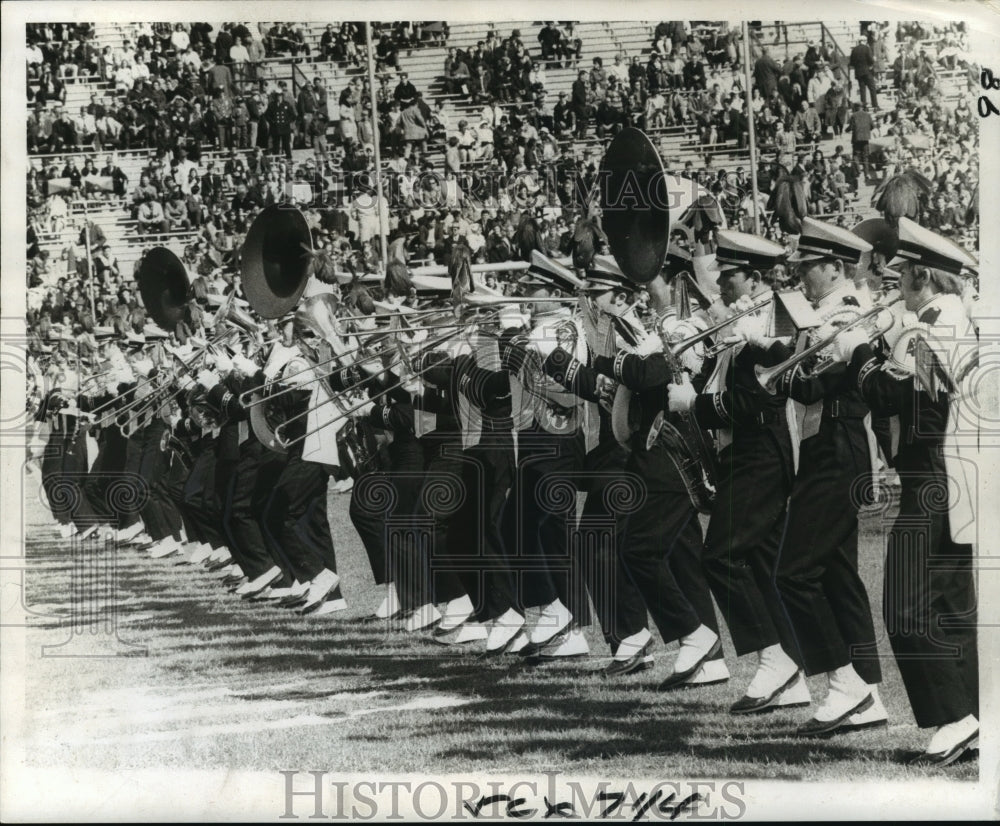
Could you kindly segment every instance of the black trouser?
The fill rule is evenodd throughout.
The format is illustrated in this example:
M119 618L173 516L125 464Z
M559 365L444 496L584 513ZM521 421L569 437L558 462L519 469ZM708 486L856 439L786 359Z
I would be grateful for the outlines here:
M412 533L412 518L424 479L423 474L423 448L414 440L391 445L387 455L388 467L384 470L363 475L357 479L351 493L349 514L365 548L376 584L383 585L389 582L397 582L402 553L410 554L413 550L412 543L416 538Z
M461 478L465 497L454 519L452 527L456 541L449 543L449 552L462 583L474 606L477 618L481 621L495 620L512 608L521 609L516 603L515 579L511 569L510 552L503 541L502 526L508 491L512 482L514 469L513 450L510 434L484 434L480 444L461 452Z
M661 438L648 450L635 445L625 469L644 482L644 488L623 519L623 528L619 541L619 553L632 580L639 591L664 641L669 643L689 634L703 624L718 633L718 627L711 595L702 566L701 557L703 544L702 531L698 516L669 451Z
M109 500L109 495L112 483L123 478L125 463L127 441L116 426L103 429L98 444L98 453L83 485L84 493L90 506L100 517L103 522L117 523L119 517L115 513Z
M169 466L167 470L154 484L153 489L156 494L162 498L170 501L179 515L180 523L183 527L189 541L201 541L198 537L198 529L191 521L184 505L184 489L189 470L177 456L172 455L169 460ZM180 528L173 534L178 541L181 537Z
M550 604L558 598L581 624L586 625L591 621L589 604L586 599L579 557L572 552L569 531L575 520L577 487L585 458L584 435L582 430L566 436L556 436L532 428L519 438L518 463L504 517L504 542L518 560L511 565L518 576L522 607L538 607Z
M972 545L952 542L947 507L939 504L947 499L948 479L944 474L919 477L901 473L902 486L899 513L889 535L884 578L883 613L889 638L917 724L923 728L944 725L979 713L977 630L977 603L973 570L974 561Z
M825 420L818 434L801 442L799 472L793 484L785 530L777 562L776 582L796 643L796 655L808 676L831 671L851 663L865 682L876 685L882 679L868 594L858 571L858 521L859 497L864 479L870 474L870 458L862 418Z
M190 537L206 543L217 549L227 545L221 530L221 507L215 492L214 484L216 459L214 445L210 442L203 442L200 448L200 452L193 463L184 486L183 499L184 505L183 510L190 525L194 527L196 537Z
M625 468L628 452L613 439L600 445L585 456L583 481L586 497L577 525L577 551L582 575L605 639L615 654L621 642L647 627L647 612L640 592L626 570L616 546L623 529L624 511L634 497L632 487L638 488L637 480L625 478Z
M400 557L396 584L401 607L405 612L429 603L441 604L460 597L464 591L458 576L450 563L448 543L459 540L452 532L454 517L462 496L461 479L461 462L455 457L443 454L439 444L424 446L425 452L429 457L419 492L413 503L412 522L413 541L408 553Z
M65 525L75 522L77 527L83 529L94 522L87 518L91 511L89 502L84 492L88 471L88 461L85 434L72 435L72 431L58 430L52 427L41 463L42 483L52 514L60 524Z
M788 438L787 432L777 436L766 430L751 432L736 430L736 441L720 453L717 491L705 542L703 565L709 585L730 631L736 653L742 655L780 643L789 656L795 656L794 640L773 579L783 529L792 473L789 460L779 451L775 438Z
M148 498L141 511L143 522L150 537L155 541L178 535L181 522L179 514L171 501L156 490L156 482L165 476L169 467L169 455L161 449L161 439L168 426L159 418L142 429L142 441L138 473L146 483Z
M336 560L327 515L327 485L329 473L325 465L303 460L300 452L289 453L288 459L265 506L265 528L272 533L273 547L278 555L283 558L293 576L302 583L312 580L325 568L336 572Z
M241 568L250 579L254 579L268 571L275 563L263 535L261 520L265 505L275 482L280 475L284 460L282 456L267 449L252 435L240 447L238 460L233 466L226 482L223 515L224 524L234 552L239 549ZM275 583L276 587L287 587L291 585L291 573L285 570L282 581Z
M875 77L869 73L863 76L855 76L859 89L859 94L862 105L866 105L866 91L870 93L871 97L872 107L878 109L877 92L877 87Z

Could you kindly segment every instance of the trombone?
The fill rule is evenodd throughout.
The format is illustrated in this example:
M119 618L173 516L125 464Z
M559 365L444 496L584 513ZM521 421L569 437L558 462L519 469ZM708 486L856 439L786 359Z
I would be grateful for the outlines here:
M325 404L336 401L339 403L339 398L343 393L335 394L318 405L294 416L284 422L275 429L274 433L279 444L286 449L304 440L366 406L372 401L385 396L401 387L405 382L429 372L434 366L429 366L415 372L405 380L399 381L349 408L339 410L340 414L294 438L286 439L282 436L282 432L289 424L307 415ZM424 350L431 346L437 347L464 332L464 327L444 335L420 349ZM367 378L354 387L366 384L376 378L378 373ZM403 360L399 359L386 366L384 370L390 369Z
M742 318L751 314L769 305L773 299L773 295L748 308L735 314L705 330L673 344L669 347L672 353L676 357L702 341L715 335L728 326ZM709 358L716 355L732 346L731 344L718 343L712 347L705 350L705 357Z
M772 395L776 393L778 382L784 374L792 370L804 361L832 344L840 333L858 326L866 326L870 341L886 334L895 325L895 319L889 307L880 305L870 309L840 327L834 332L787 359L783 362L770 368L765 368L760 365L755 366L756 376L762 387ZM827 370L837 362L831 356L820 360L813 368L810 375L817 375ZM878 317L883 314L887 315L888 323L879 323Z

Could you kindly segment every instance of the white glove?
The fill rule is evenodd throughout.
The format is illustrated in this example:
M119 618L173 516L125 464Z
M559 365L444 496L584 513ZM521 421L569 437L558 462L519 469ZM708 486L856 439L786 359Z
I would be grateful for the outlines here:
M215 369L221 374L232 372L234 365L233 358L224 353L220 353L215 356Z
M770 343L770 339L766 336L765 323L765 319L761 317L756 317L751 315L740 319L736 323L732 331L732 335L737 336L748 343L759 347L766 348Z
M868 338L865 332L857 328L847 330L838 334L834 341L834 353L837 361L846 362L850 361L856 348L862 345L868 343Z
M369 400L364 403L355 409L352 415L359 417L365 417L370 414L374 407L374 401Z
M697 392L691 383L686 374L681 384L668 384L667 388L668 392L668 407L671 412L688 412L694 404Z
M233 365L239 372L248 377L255 375L259 368L257 364L247 357L241 354L237 354L232 359Z
M132 366L134 371L143 377L148 377L150 373L154 368L152 361L144 358L135 361Z
M633 348L633 353L641 357L645 357L657 353L663 352L663 342L660 336L657 335L645 334Z
M179 387L186 392L195 386L195 382L188 374L179 374L176 380Z
M219 383L219 375L213 371L206 369L201 369L198 373L196 379L197 383L207 390Z
M547 358L552 352L559 347L559 342L554 331L550 331L544 335L532 336L531 342L534 346L543 360Z

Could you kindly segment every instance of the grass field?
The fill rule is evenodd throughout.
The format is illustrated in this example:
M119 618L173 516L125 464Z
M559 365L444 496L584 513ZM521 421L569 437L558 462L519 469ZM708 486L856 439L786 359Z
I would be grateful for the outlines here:
M71 635L69 622L82 579L94 572L74 565L73 554L37 503L28 503L26 605L32 613L28 631L26 750L33 766L106 769L172 767L270 770L285 767L316 767L356 772L536 772L557 768L568 773L631 777L663 776L798 779L913 779L932 773L899 764L901 753L922 747L928 736L916 728L885 639L881 641L886 679L881 693L891 716L889 729L823 741L795 741L789 733L808 713L803 708L762 717L733 718L725 711L749 679L753 663L728 658L733 679L726 685L663 695L654 690L674 657L657 642L655 670L611 683L599 676L609 652L591 628L592 658L564 665L529 668L514 656L486 665L468 651L440 647L426 638L360 622L382 598L347 514L347 496L330 495L330 517L349 610L331 616L307 617L237 599L206 572L125 548L95 558L117 564L117 634L122 657L47 656L100 653L108 635ZM882 516L862 519L861 555L874 609L879 617ZM968 780L977 777L978 761L970 760L943 771L946 777ZM815 694L823 695L820 681L810 680Z

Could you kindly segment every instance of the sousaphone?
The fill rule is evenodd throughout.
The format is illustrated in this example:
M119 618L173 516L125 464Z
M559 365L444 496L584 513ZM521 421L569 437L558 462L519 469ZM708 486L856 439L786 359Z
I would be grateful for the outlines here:
M183 319L185 307L190 295L190 280L185 266L173 252L165 247L156 247L147 251L143 256L136 274L141 300L151 319L161 328L169 332L174 331L178 322Z
M293 206L273 205L261 210L248 231L241 253L241 273L244 294L257 314L266 319L280 318L296 306L305 288L308 277L308 266L312 252L311 234L304 215Z

